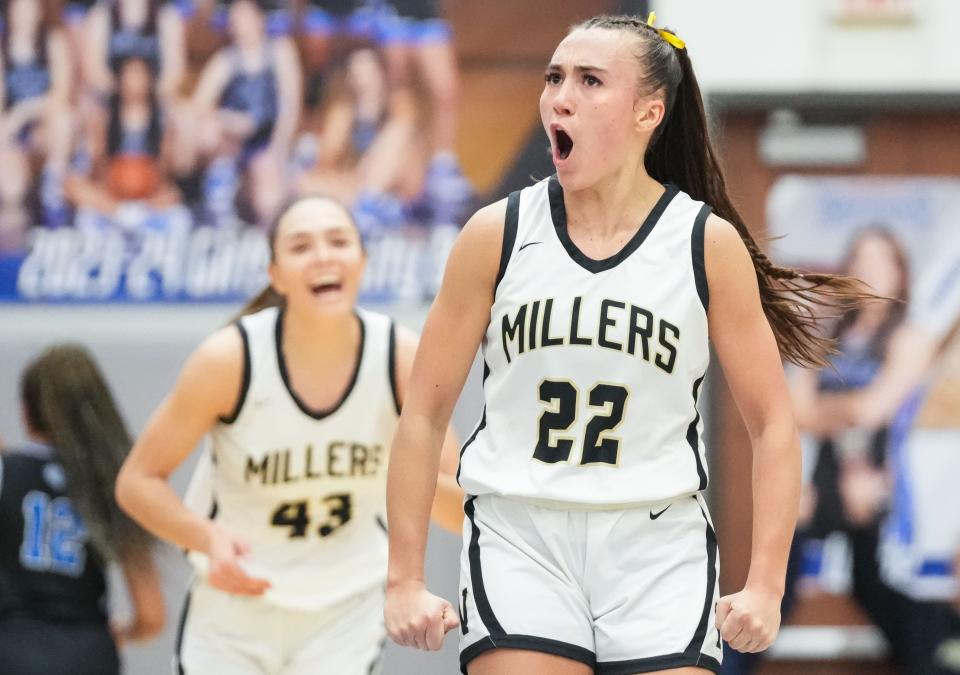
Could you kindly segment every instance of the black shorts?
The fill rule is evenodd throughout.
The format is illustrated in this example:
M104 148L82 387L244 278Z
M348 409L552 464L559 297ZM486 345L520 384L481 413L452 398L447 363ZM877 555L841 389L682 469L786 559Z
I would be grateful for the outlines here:
M63 623L20 617L0 619L0 662L3 672L19 675L119 675L119 661L116 647L106 624L102 622Z

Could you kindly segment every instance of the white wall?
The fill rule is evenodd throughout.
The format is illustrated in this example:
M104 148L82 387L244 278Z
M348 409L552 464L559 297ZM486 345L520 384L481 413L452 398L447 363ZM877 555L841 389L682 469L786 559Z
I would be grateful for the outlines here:
M960 40L955 39L960 22L960 3L955 0L911 0L912 18L908 23L844 25L832 17L840 0L658 0L651 4L658 12L658 25L670 25L687 43L701 85L706 92L757 92L761 93L798 92L908 92L960 93Z

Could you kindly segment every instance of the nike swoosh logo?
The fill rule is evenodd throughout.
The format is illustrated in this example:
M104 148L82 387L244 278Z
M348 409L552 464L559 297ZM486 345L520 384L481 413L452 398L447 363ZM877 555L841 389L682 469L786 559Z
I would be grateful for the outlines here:
M529 242L525 244L522 245L518 250L518 252L529 246L530 246L541 243L543 243L539 241L535 241L537 242Z
M649 515L651 520L655 520L661 516L664 512L672 506L672 504L671 504L655 514L652 510Z

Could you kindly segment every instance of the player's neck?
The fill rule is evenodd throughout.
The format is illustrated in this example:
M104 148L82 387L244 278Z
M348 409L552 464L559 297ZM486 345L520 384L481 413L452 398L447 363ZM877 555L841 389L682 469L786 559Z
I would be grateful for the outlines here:
M564 199L568 228L573 228L601 238L613 237L625 230L635 231L663 193L664 187L648 175L642 167L635 170L623 170L602 179L589 188L574 192L564 192Z
M289 307L283 318L283 351L298 363L321 368L328 364L352 360L355 356L359 339L360 327L359 319L354 312L339 315L327 316L304 312L298 313Z

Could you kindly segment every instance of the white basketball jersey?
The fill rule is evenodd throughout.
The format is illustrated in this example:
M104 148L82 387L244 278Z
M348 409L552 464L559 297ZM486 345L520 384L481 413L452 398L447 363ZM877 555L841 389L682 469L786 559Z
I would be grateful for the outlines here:
M314 610L331 605L346 597L385 583L387 559L385 493L389 446L399 417L394 378L394 327L389 317L357 310L361 321L361 347L357 367L342 399L329 411L310 410L291 389L282 352L282 313L274 308L241 318L239 324L247 355L243 392L234 417L217 425L211 434L214 475L215 521L252 544L251 556L245 565L250 573L267 578L273 586L265 595L266 600L289 608Z
M487 493L573 503L610 505L663 500L704 489L707 484L701 418L696 407L709 358L707 316L708 295L703 260L704 225L710 209L670 185L628 244L616 255L600 261L585 257L568 236L562 188L555 176L514 194L508 198L502 255L490 321L483 343L485 409L479 424L461 451L460 484L469 495Z

